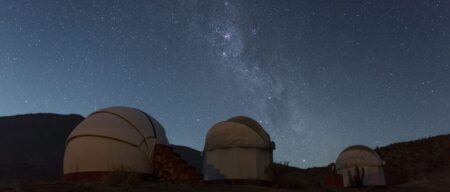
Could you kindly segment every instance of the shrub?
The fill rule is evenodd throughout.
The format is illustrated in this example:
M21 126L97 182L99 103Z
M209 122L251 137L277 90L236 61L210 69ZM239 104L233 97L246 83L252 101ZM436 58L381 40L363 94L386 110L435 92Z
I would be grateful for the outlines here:
M128 169L124 167L120 167L120 168L113 171L103 176L100 181L100 184L107 186L118 187L130 187L132 186L141 184L144 180L143 175L132 171L132 170Z

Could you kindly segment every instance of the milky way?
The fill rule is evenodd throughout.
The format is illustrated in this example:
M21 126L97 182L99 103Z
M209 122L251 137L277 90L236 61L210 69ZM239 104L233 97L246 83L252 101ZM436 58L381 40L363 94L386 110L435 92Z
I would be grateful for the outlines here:
M236 115L247 115L260 122L276 143L275 161L288 161L293 165L304 167L326 165L335 160L340 151L349 145L362 144L373 147L450 132L450 3L437 1L371 1L357 2L309 1L113 1L48 1L44 2L0 1L0 115L43 112L88 114L102 107L122 105L140 108L158 119L165 127L170 142L189 146L201 150L207 130L216 123Z

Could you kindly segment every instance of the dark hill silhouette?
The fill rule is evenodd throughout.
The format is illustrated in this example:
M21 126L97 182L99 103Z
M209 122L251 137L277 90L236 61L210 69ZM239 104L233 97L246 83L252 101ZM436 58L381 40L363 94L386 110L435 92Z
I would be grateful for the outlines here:
M201 174L202 172L202 157L201 152L192 148L184 146L178 145L171 145L172 148L175 153L179 154L182 159L186 160L188 164L196 169L197 173Z
M384 168L386 179L388 185L393 185L416 181L427 180L434 180L450 176L450 134L446 135L443 135L412 141L398 143L387 145L387 146L375 149L375 150L386 163Z
M53 179L61 176L62 172L62 166L65 140L70 133L85 117L78 115L62 115L46 113L40 113L38 114L29 114L12 116L0 117L0 154L2 154L0 161L0 178L4 180L11 179L21 179L25 180L32 179Z

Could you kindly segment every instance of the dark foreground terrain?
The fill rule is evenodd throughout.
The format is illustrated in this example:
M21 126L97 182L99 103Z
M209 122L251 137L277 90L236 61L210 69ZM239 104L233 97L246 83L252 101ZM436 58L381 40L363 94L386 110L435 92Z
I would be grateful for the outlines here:
M161 192L172 192L176 191L185 192L207 192L211 191L224 192L284 192L295 191L318 192L360 192L358 191L367 192L431 192L450 191L450 177L440 179L431 181L417 181L401 185L384 188L345 189L335 188L315 188L293 189L286 189L271 187L248 185L213 184L194 184L182 183L178 184L157 182L149 183L145 183L135 186L125 186L115 187L99 185L87 184L48 183L44 183L26 184L1 188L0 191L11 191L54 192L73 192L77 191L94 192L123 192L127 191L136 192L146 192L150 191Z

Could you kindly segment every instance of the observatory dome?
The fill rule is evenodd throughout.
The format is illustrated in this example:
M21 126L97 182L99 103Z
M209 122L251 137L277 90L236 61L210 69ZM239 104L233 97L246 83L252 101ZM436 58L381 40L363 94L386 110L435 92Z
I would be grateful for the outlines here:
M360 145L355 145L348 147L341 152L336 161L336 168L339 169L350 167L359 166L382 166L383 162L377 153L370 148L366 146Z
M241 180L265 180L268 178L265 172L267 166L273 163L273 156L274 144L267 133L258 122L248 117L242 116L237 116L216 124L209 130L206 136L204 151L203 174L205 180L232 180L236 179Z
M250 118L242 116L238 116L230 119L226 121L220 122L214 125L208 132L206 138L205 147L205 151L216 149L220 149L236 147L256 148L265 149L271 149L271 142L270 137L260 124L254 120Z
M383 162L378 154L373 150L366 146L360 145L356 145L345 148L339 155L336 161L336 170L338 174L342 175L343 181L343 185L346 187L373 186L384 186L386 185L383 168Z
M91 114L75 128L66 140L66 148L64 158L64 173L66 177L75 174L79 177L81 173L81 178L85 175L91 176L113 171L120 169L125 169L129 171L145 174L152 174L151 160L152 154L155 144L169 145L164 129L154 118L142 111L134 108L124 107L111 107L96 111Z

